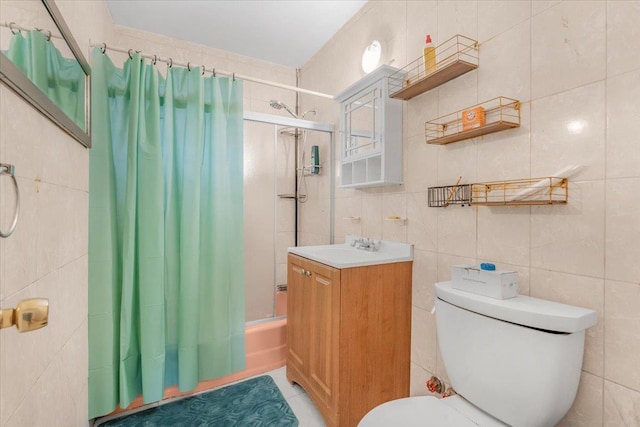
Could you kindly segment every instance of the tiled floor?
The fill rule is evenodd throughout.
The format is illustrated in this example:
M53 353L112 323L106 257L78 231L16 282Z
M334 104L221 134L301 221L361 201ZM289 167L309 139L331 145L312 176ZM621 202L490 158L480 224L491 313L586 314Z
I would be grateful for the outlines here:
M284 367L265 373L273 378L275 382L299 421L299 427L325 427L325 424L319 412L304 390L297 385L291 385L286 378L286 368Z

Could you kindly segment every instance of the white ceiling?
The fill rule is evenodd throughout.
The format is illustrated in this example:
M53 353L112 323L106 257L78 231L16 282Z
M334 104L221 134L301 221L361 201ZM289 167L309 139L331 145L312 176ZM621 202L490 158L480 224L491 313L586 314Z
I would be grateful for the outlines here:
M127 0L106 0L115 24L134 28L192 42L291 67L298 68L305 63L365 4L365 0Z

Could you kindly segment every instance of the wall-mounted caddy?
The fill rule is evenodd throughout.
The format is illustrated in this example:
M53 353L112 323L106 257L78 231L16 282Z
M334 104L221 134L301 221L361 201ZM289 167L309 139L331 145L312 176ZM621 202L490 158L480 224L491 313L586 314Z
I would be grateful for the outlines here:
M437 46L435 50L435 65L426 67L423 55L389 77L389 90L392 98L407 100L477 68L479 64L478 53L478 42L462 35L457 35Z
M539 205L558 204L566 204L568 200L568 178L558 177L543 177L539 178L532 178L500 181L433 187L428 188L428 207L445 207L451 204L489 206Z
M340 173L341 179L340 188L362 188L403 183L402 163L402 101L389 98L388 85L388 77L398 70L393 67L382 65L337 95L334 99L340 103L341 160Z
M520 101L505 97L498 97L455 112L425 123L425 134L426 142L430 144L446 144L520 126Z

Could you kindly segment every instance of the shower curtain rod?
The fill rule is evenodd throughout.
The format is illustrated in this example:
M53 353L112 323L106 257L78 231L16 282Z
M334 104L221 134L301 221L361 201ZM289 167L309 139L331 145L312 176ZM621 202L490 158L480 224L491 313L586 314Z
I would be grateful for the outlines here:
M208 72L215 76L219 74L222 75L256 83L280 88L325 98L334 99L332 95L327 94L280 83L248 76L214 68L208 69L203 65L196 66L201 69L203 74ZM171 66L175 65L190 68L197 65L189 63L186 64L173 61L171 57L165 58L155 55L144 54L139 51L131 49L123 49L107 46L106 43L91 44L92 47L100 48L103 54L108 50L127 54L131 57L132 53L139 53L141 57L152 60L154 64L158 61L164 62Z
M4 21L5 22L0 22L0 26L3 27L9 28L14 35L16 30L19 32L23 31L28 32L36 30L42 33L47 37L47 41L50 41L51 38L62 39L62 37L56 34L53 34L50 30L46 30L41 28L29 28L19 25L14 22L10 22Z

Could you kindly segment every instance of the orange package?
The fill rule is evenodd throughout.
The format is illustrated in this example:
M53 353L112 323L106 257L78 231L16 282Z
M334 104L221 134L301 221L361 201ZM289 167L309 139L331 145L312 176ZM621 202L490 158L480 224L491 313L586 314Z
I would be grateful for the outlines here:
M477 107L470 109L462 111L462 123L463 131L472 129L486 125L485 124L485 111L483 107Z

